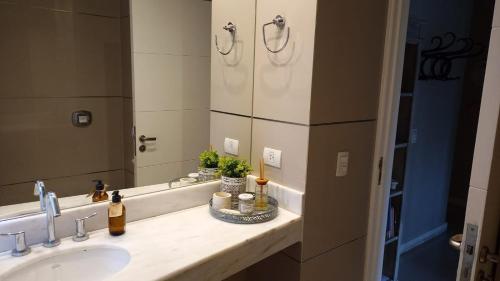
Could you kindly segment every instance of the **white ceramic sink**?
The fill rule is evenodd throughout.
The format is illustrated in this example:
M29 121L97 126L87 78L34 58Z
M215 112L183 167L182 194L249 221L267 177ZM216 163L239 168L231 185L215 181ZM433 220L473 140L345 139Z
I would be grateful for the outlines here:
M43 255L20 265L0 276L1 281L73 281L93 281L104 280L121 270L130 262L130 256L128 252L121 248L104 246L100 247L96 246L94 247L80 248L57 252L51 255Z

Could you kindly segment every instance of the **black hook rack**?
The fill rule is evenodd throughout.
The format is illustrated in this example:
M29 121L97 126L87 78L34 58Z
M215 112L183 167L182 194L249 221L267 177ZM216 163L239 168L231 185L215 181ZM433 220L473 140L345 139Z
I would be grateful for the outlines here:
M451 72L454 60L468 58L483 55L485 48L480 44L475 43L472 38L459 38L452 32L448 32L441 36L434 36L431 40L431 44L436 46L426 50L422 50L419 76L419 80L434 80L447 81L460 79L460 77L450 77Z

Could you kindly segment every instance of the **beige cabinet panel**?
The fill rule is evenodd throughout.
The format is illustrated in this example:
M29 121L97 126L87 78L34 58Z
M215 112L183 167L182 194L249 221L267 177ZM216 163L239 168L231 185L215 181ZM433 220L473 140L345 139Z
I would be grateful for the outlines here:
M305 203L303 254L303 259L309 258L366 235L370 190L370 181L374 140L375 122L353 123L310 127L309 149L307 173L307 199ZM345 176L337 176L338 155L342 152L348 152L347 169Z
M218 151L220 155L224 155L224 141L226 137L229 138L239 140L239 158L249 161L250 159L251 133L251 118L249 117L239 116L215 112L210 112L210 144Z
M311 259L302 264L301 277L300 281L336 280L347 281L358 281L363 280L363 270L365 246L365 239L361 238L329 251Z
M277 0L273 1L258 1L257 6L255 54L254 101L254 116L270 119L305 124L309 124L313 61L313 57L316 15L316 1L304 0ZM264 45L263 40L262 28L263 24L272 21L277 14L284 17L286 21L285 29L281 31L274 25L266 26L266 36L269 47L276 51L285 41L287 29L290 26L290 35L288 45L280 52L275 54L268 51Z
M255 0L212 0L212 6L211 71L211 109L226 112L249 116L252 114L252 105L254 49L255 23ZM236 26L235 39L235 43L233 48L229 54L225 55L220 54L215 43L215 37L216 35L219 48L223 53L229 51L233 41L233 36L227 31L222 28L230 22Z
M387 1L359 0L341 1L319 0L316 27L316 40L314 48L314 70L311 105L311 123L316 124L376 119L377 114L385 37Z

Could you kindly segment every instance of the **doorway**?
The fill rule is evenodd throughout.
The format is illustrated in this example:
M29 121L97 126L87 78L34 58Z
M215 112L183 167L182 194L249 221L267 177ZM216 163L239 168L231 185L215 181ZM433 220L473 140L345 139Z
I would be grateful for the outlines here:
M439 1L425 0L411 0L410 4L405 53L394 154L391 189L388 202L382 280L416 281L455 280L460 252L449 245L449 237L462 232L464 221L474 148L494 5L494 0L443 0Z

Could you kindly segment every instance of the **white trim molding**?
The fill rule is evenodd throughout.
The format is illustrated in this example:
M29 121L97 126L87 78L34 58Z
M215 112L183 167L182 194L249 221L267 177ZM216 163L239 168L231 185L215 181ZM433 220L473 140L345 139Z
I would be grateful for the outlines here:
M390 188L395 141L397 115L398 111L404 56L410 0L388 0L388 6L386 32L378 111L376 136L373 167L379 167L379 160L383 159L380 174L377 168L373 169L371 187L368 233L366 240L366 248L364 272L364 281L381 280L385 241L385 228Z
M446 223L445 223L441 225L426 232L411 240L407 242L403 243L400 244L400 250L399 250L401 254L405 253L423 244L444 233L447 231L448 224Z

